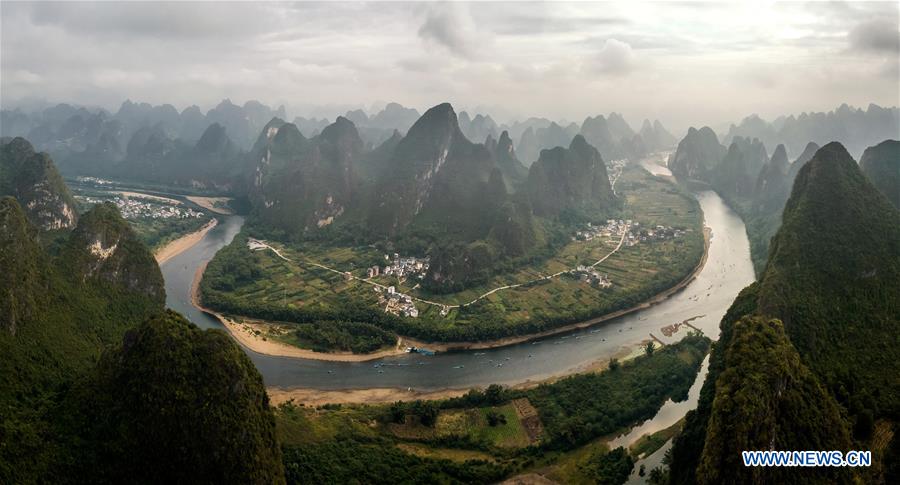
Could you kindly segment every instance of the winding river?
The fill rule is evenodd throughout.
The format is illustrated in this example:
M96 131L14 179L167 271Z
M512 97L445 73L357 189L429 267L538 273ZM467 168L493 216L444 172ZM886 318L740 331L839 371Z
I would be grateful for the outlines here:
M423 391L484 386L494 383L509 385L520 384L575 372L597 362L633 351L652 334L667 343L680 339L690 329L683 327L671 337L662 335L661 327L686 320L712 338L717 338L719 321L739 291L754 279L743 221L714 193L709 191L696 194L705 216L705 224L713 230L707 263L694 281L662 303L595 326L535 341L494 349L439 353L433 356L410 354L361 363L334 362L262 355L246 350L270 387L327 389L410 388ZM190 302L192 279L199 266L210 259L238 233L244 221L241 216L224 216L221 223L207 233L200 242L162 265L169 307L185 315L201 328L223 328L216 319L194 308Z

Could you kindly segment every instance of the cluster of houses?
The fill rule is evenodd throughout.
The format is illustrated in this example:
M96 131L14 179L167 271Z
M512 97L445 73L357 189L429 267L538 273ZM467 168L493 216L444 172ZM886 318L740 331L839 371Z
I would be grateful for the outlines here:
M424 277L427 272L429 265L430 258L402 257L397 253L394 253L392 258L388 255L384 256L388 264L383 267L375 265L366 269L366 274L367 278L372 278L380 275L391 276L395 276L401 280L413 277L420 279Z
M412 298L408 295L397 292L395 286L390 286L385 288L376 286L375 291L379 293L379 303L385 306L385 312L406 317L417 318L419 313Z
M599 286L601 288L608 288L613 285L607 275L604 275L598 272L594 267L589 266L580 265L570 272L578 278L581 282Z
M114 182L108 180L95 177L78 176L75 179L77 182L86 184L103 185L112 185Z
M598 225L588 222L582 230L578 230L572 238L573 241L590 241L596 238L605 237L603 238L619 237L633 225L632 220L612 219L608 219L605 225ZM639 223L633 223L636 225Z
M98 204L107 201L113 202L119 210L122 216L126 219L138 219L142 218L161 219L168 219L172 218L181 219L196 218L203 217L203 212L194 210L190 208L172 204L158 203L149 202L145 199L116 196L108 199L88 196L75 196L80 200L88 204Z
M628 238L629 242L634 241L628 245L631 246L639 242L658 241L668 240L682 237L686 231L668 226L658 225L653 228L645 227L641 227L636 224L631 228Z

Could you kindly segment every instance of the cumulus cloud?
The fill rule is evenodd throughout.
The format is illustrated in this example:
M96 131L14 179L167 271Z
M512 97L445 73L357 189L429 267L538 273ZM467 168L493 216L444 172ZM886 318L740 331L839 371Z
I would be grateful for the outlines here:
M419 37L431 43L439 45L445 48L454 55L465 58L473 58L476 54L476 47L480 37L466 5L459 3L443 3L432 5L427 9L424 21L418 30Z
M897 20L876 19L860 23L849 32L848 37L851 48L858 51L889 54L900 55L900 25Z
M592 60L590 67L594 72L610 75L624 75L634 70L636 66L635 55L633 49L628 43L620 41L613 38L606 40L603 46Z

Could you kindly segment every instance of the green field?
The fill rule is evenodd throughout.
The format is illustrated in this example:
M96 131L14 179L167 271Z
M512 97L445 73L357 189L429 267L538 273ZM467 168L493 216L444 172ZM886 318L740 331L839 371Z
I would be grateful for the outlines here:
M633 306L678 283L696 267L703 253L702 215L698 203L680 187L665 179L654 177L640 167L629 167L615 186L624 201L624 208L617 218L631 219L646 228L663 225L684 230L682 237L642 242L630 247L623 245L612 257L595 267L598 272L608 276L613 285L608 289L582 282L567 273L547 280L544 276L571 269L579 264L590 265L613 251L620 240L618 236L569 242L555 256L509 273L497 275L484 284L451 294L431 295L418 287L415 277L401 283L395 276L377 276L373 281L414 297L449 306L466 304L497 287L532 282L523 286L499 291L470 305L451 309L443 316L439 306L416 302L419 318L396 318L390 329L403 335L434 341L484 340L540 331ZM202 287L204 302L223 311L262 318L266 315L254 310L261 307L282 307L320 313L338 312L351 301L380 312L378 295L371 285L307 264L313 262L365 279L365 268L377 264L385 265L385 254L371 246L332 247L319 243L286 244L272 243L290 262L283 260L268 250L249 252L246 248L248 233L243 232L210 263ZM248 266L252 277L237 279L231 276L236 266Z
M393 423L388 427L394 435L400 438L416 440L427 440L457 438L462 438L474 443L481 443L488 447L503 448L520 448L530 445L530 440L512 404L478 408L454 409L443 410L439 413L435 426L431 427L423 425L415 421L410 421L400 424ZM497 413L505 418L505 422L494 426L489 425L487 416L489 412Z
M276 425L288 474L306 483L365 483L380 482L403 483L497 483L510 476L523 473L538 473L563 483L596 483L610 467L607 458L610 439L653 416L667 399L684 399L711 344L705 337L689 336L682 341L622 363L618 369L578 375L530 389L505 389L495 385L448 400L369 405L327 405L315 408L286 403L276 408ZM529 440L524 421L531 419L545 432ZM487 417L492 412L505 416L507 423L490 426ZM618 450L625 456L636 459L641 450ZM669 429L654 435L654 439L666 441Z

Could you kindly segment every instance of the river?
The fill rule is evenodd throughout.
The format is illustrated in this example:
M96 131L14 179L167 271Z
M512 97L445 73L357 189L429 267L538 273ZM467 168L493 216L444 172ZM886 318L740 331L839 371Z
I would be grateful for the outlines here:
M659 331L662 326L694 318L690 323L712 338L717 338L719 321L739 291L754 279L743 222L714 192L697 193L707 226L713 230L707 263L695 280L684 289L660 304L592 327L539 340L495 349L439 353L433 356L410 354L360 363L333 362L269 356L246 350L262 375L267 386L316 388L321 389L410 388L423 391L452 388L465 388L495 383L513 385L571 373L590 365L633 350L652 333L666 343L680 339L689 329L684 327L671 337L666 337ZM191 283L197 269L238 233L245 220L239 216L223 216L221 222L194 246L163 264L168 306L186 316L201 328L223 328L216 319L194 308L190 302Z

